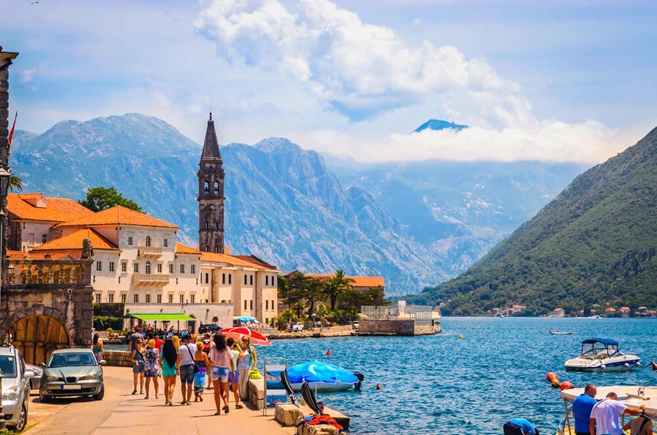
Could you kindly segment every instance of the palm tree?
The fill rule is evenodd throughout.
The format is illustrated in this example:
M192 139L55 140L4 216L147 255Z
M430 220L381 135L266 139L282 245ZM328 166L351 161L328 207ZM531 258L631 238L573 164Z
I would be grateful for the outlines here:
M8 186L9 190L13 192L14 190L21 191L23 190L22 182L21 178L15 175L10 175L8 183Z
M325 283L324 289L325 293L329 298L332 312L335 308L336 303L338 297L346 291L353 289L354 280L346 276L343 270L337 269L333 277L329 278Z

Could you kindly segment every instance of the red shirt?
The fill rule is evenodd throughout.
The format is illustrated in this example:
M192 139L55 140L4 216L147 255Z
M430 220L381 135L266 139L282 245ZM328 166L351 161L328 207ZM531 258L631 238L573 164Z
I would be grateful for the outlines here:
M158 338L156 338L155 341L155 348L158 349L159 352L161 352L164 341Z

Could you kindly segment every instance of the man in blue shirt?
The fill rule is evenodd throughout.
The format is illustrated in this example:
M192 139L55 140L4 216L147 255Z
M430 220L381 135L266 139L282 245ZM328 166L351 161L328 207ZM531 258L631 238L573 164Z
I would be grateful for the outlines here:
M591 411L597 402L596 402L595 398L597 391L596 385L591 384L587 384L584 389L584 393L577 397L573 402L572 409L575 420L575 431L576 435L590 435L589 426Z
M508 421L503 427L504 431L504 435L539 435L539 432L528 420L519 418L515 418Z

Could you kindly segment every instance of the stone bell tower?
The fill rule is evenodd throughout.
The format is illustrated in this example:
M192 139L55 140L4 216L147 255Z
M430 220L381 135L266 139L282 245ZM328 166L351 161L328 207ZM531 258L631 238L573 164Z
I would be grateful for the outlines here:
M225 175L213 119L210 112L203 148L202 156L199 164L200 168L198 173L199 189L198 197L199 207L199 249L204 252L224 253L224 179Z

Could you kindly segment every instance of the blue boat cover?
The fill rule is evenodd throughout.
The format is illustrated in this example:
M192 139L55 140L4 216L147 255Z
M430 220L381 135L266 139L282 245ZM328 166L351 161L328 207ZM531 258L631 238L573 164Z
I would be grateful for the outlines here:
M597 338L591 338L593 339L589 339L582 341L582 344L588 344L601 343L605 345L616 345L620 344L616 341L611 339Z
M315 382L330 383L342 382L343 383L354 383L358 382L358 378L352 373L337 366L320 362L310 362L291 367L287 369L287 373L290 383L294 384L306 382L311 383Z

